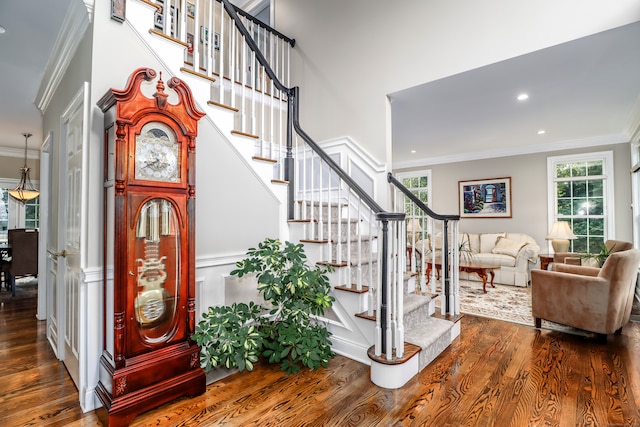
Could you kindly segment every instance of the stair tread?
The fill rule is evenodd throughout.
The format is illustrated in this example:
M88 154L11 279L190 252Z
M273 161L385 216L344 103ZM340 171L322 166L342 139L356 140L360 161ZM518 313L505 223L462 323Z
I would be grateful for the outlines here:
M370 290L368 286L363 286L359 291L356 284L352 284L350 285L339 285L334 287L334 289L349 292L363 294L361 293L366 293Z
M421 351L421 347L412 343L404 341L404 353L402 358L396 358L394 349L393 354L391 360L387 360L385 354L381 354L380 356L375 356L374 352L375 350L375 346L369 347L367 354L370 359L379 363L389 365L393 365L402 364L406 362Z
M415 294L404 294L403 311L404 315L413 311L421 307L430 303L432 299L428 296L424 296ZM361 313L356 313L355 316L361 318L375 321L376 311L374 309L373 316L369 316L366 311ZM429 316L424 319L430 319L433 317ZM442 318L437 320L443 320Z
M269 163L277 163L278 161L274 159L258 156L254 156L253 155L252 160L257 161Z

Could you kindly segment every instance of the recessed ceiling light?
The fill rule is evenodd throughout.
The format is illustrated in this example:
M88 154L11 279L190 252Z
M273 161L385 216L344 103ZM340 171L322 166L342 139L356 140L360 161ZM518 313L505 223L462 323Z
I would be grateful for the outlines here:
M0 34L2 34L6 32L6 31L5 27L4 27L0 25Z
M416 153L416 150L411 150L411 153L414 154Z
M529 95L525 93L522 93L518 95L517 98L518 101L523 101L528 99L529 97Z
M542 129L537 132L539 134L537 135L542 135L546 133L546 131Z

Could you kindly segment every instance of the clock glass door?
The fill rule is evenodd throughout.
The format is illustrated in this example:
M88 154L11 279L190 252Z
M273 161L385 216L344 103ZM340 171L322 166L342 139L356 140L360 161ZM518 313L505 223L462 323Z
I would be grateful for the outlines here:
M139 211L135 228L134 259L135 264L134 281L135 290L134 311L137 326L142 342L147 345L169 341L174 333L176 325L176 308L178 303L181 277L180 264L180 228L174 206L168 198L155 198L145 202Z

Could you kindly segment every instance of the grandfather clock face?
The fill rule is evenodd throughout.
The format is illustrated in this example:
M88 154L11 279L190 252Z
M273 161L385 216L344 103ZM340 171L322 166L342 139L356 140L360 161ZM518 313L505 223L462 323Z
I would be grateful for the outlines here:
M175 183L180 181L180 168L179 147L173 130L163 123L159 122L151 122L144 125L140 134L136 136L135 147L135 179L148 180L160 182Z

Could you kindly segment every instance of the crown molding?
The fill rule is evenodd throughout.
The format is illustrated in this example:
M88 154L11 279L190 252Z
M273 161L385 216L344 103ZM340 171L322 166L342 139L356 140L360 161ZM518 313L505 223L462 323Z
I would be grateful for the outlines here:
M494 158L541 153L598 146L611 145L625 143L629 143L629 136L622 134L616 134L612 135L607 135L591 137L582 139L569 140L552 142L544 144L539 144L520 147L506 148L466 153L455 155L419 159L403 162L393 163L393 171L397 170L409 168L441 164L445 164Z
M70 2L66 15L57 38L51 55L45 68L44 76L36 96L35 103L38 109L44 114L58 86L62 80L71 61L82 39L85 32L89 26L93 16L94 0L83 0L82 2L74 1Z
M625 128L625 132L629 137L631 142L637 144L640 142L640 96L638 96L634 105L629 115L628 123Z

